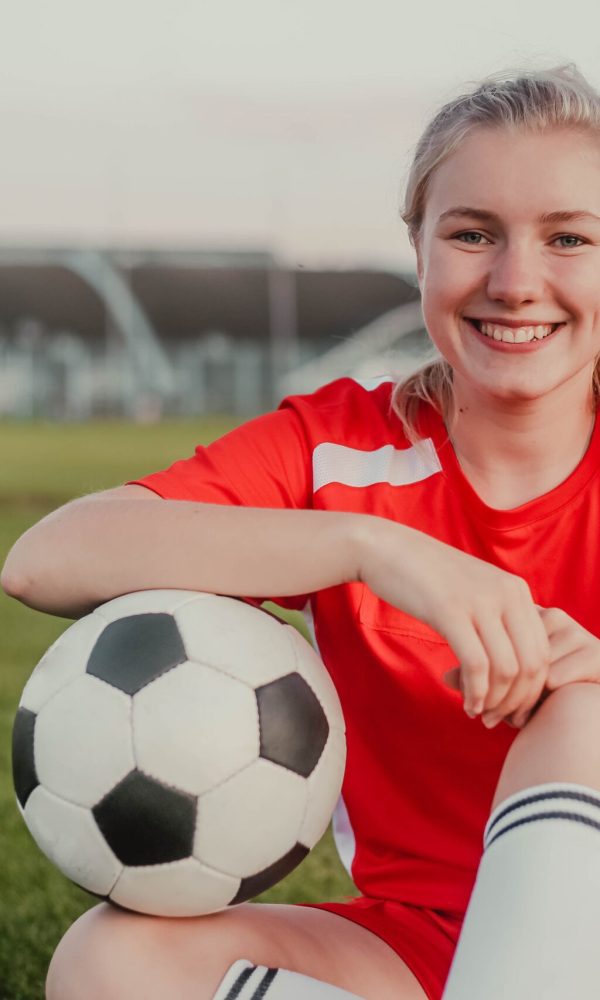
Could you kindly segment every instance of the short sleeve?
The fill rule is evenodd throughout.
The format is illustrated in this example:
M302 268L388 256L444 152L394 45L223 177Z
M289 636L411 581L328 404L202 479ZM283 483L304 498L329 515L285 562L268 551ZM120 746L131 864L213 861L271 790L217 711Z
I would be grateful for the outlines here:
M179 460L167 468L127 483L143 485L164 498L253 507L305 509L312 507L312 451L302 419L293 406L285 399L277 410L249 421L206 446L196 446L193 456ZM305 606L309 594L287 597L265 598L288 608L299 609ZM261 603L260 599L250 598L251 603Z

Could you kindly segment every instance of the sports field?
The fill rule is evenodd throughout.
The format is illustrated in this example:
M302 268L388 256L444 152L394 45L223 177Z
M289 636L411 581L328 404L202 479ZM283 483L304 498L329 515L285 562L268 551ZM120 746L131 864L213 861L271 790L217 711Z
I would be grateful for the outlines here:
M71 922L97 901L71 884L43 856L28 833L15 804L10 771L10 746L12 722L24 683L45 650L71 622L31 610L0 594L0 1000L42 1000L45 971L54 947ZM234 425L233 420L212 418L208 420L166 421L157 426L102 421L81 425L0 422L0 564L15 538L48 512L76 496L122 484L126 480L163 467L193 452L195 443L207 443ZM339 898L352 893L352 885L342 869L328 834L312 853L287 879L259 898L280 902ZM299 625L299 616L289 615L288 619Z

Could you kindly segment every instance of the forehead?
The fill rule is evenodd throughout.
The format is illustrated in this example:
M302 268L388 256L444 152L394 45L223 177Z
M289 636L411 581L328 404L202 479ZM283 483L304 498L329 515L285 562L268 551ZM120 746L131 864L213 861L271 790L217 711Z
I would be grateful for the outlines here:
M514 219L537 217L551 211L587 210L600 215L600 138L588 133L567 129L548 129L541 131L475 128L436 169L429 180L425 205L425 215L432 223L452 205L467 205L491 211L503 217Z

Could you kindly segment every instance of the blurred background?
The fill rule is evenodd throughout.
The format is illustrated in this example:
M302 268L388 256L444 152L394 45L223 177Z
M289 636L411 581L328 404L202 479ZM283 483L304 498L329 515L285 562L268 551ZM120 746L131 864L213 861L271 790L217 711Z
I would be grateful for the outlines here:
M593 83L600 83L598 7L590 0L553 8L540 0L483 6L474 0L445 4L342 0L106 0L101 4L3 0L0 70L1 181L0 240L0 418L78 421L110 415L141 421L218 412L246 417L273 406L286 392L307 391L340 374L372 375L393 367L400 375L420 362L428 348L418 307L413 258L398 212L412 149L430 113L473 81L497 69L575 61Z
M16 538L44 515L76 496L111 487L170 464L249 417L273 407L286 393L310 391L331 378L409 373L428 354L411 251L398 213L412 150L428 118L444 103L487 74L511 67L541 67L574 61L593 84L600 87L600 12L596 0L576 0L554 7L545 0L506 0L494 6L471 0L404 4L394 0L110 0L97 5L73 0L0 2L0 565ZM40 1000L49 958L68 925L95 901L58 874L36 848L17 811L12 788L10 753L12 723L25 681L47 647L71 622L33 611L0 594L0 1000ZM337 898L356 892L328 836L295 872L262 898L279 901Z

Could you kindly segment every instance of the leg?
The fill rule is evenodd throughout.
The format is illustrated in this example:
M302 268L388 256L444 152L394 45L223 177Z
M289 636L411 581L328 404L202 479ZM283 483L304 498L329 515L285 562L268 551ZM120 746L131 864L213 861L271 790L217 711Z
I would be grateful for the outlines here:
M597 947L600 916L600 685L580 683L560 688L549 697L514 742L504 764L485 835L485 849L444 995L444 1000L504 1000L505 996L515 1000L561 1000L568 995L587 1000L597 995L600 978L600 960Z
M572 782L600 790L600 685L589 683L573 683L557 690L545 701L512 745L504 764L494 798L493 809L508 796L544 782Z
M183 1000L211 1000L230 965L242 957L254 963L299 972L371 1000L425 1000L425 994L406 965L388 945L371 932L335 914L310 908L249 903L221 913L198 918L170 919L131 914L102 903L86 912L69 930L60 943L50 965L46 987L46 1000L164 1000L165 996Z

